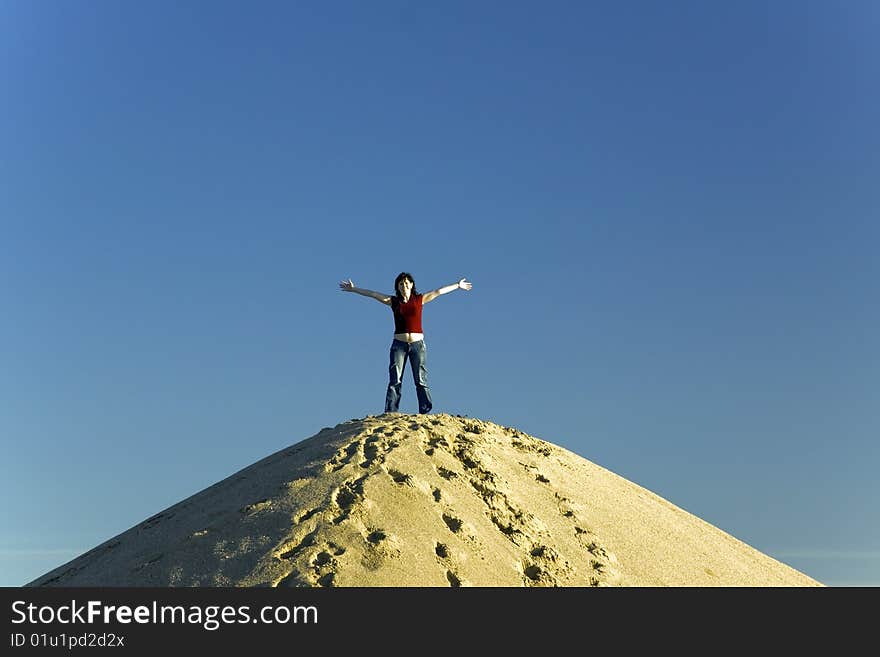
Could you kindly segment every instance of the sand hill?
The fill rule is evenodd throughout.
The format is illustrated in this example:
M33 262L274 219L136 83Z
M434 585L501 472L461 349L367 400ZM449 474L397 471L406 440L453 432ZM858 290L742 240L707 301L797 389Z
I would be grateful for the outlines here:
M161 512L27 585L34 586L579 586L822 586L819 582L770 557L643 488L563 448L511 428L478 419L447 415L386 414L347 421L276 453Z

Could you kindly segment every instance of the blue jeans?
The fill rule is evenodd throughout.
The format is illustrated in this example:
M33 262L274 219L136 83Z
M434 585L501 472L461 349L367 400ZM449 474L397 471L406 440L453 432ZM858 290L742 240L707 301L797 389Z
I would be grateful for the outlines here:
M428 414L432 408L432 401L427 381L426 357L427 352L424 340L409 343L394 339L391 345L390 351L389 382L386 395L385 412L398 412L401 397L402 377L407 358L409 360L417 395L420 414Z

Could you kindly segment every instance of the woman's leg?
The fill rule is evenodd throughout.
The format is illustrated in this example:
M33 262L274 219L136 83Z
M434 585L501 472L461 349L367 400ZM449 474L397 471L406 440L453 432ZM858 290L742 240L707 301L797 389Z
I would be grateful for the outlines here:
M420 414L426 414L430 412L433 405L427 378L427 372L426 363L427 351L424 339L410 345L410 363L418 400Z
M398 340L394 340L391 345L389 357L389 381L386 393L385 408L385 412L398 412L399 404L401 398L402 376L407 356L407 344Z

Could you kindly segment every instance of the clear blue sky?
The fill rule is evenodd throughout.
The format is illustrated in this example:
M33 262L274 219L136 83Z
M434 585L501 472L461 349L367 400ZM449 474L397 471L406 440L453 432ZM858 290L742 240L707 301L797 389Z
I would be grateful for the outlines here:
M880 121L880 4L871 1L625 2L180 2L0 0L0 499L0 585L20 585L271 453L348 419L382 413L393 322L389 308L337 288L341 279L390 294L396 273L410 271L423 292L467 277L475 288L443 296L424 309L429 374L436 412L467 415L518 428L580 454L829 585L880 585L880 308ZM401 411L417 412L414 390L407 370Z

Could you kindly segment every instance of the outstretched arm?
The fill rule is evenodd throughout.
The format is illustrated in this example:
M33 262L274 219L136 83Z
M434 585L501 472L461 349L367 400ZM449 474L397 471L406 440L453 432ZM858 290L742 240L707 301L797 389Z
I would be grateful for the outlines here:
M469 290L472 288L472 284L465 279L467 278L462 278L458 283L452 284L424 293L422 299L422 303L425 304L441 295L454 291L458 289Z
M375 299L380 302L386 305L390 305L392 297L382 293L356 287L351 279L340 281L339 287L343 291L352 292Z

